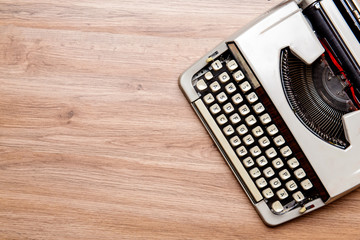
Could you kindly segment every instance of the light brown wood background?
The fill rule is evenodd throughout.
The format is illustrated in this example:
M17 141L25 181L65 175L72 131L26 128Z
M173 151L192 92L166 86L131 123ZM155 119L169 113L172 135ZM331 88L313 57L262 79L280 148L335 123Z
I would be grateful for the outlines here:
M178 87L178 76L195 61L226 37L282 0L220 0L216 1L110 0L53 1L47 0L0 0L0 239L260 239L285 238L310 239L317 237L325 239L359 239L360 194L358 190L324 208L276 228L268 228L263 224L199 121Z

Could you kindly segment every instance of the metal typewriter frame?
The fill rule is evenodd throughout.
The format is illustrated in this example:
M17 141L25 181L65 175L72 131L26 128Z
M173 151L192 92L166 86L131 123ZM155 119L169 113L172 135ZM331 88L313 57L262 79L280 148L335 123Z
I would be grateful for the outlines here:
M205 126L207 125L197 108L195 102L199 97L192 84L192 79L195 74L206 65L209 57L215 58L228 49L227 43L234 42L254 74L273 102L279 113L291 131L329 195L329 199L324 203L320 198L310 202L304 206L315 205L307 213L327 204L358 187L360 183L360 162L358 158L360 152L360 111L353 112L343 116L343 123L346 137L350 144L348 148L344 150L334 147L313 136L294 115L285 97L281 83L280 68L280 53L282 49L287 48L300 59L307 64L313 63L324 51L308 22L302 14L302 10L295 1L287 1L268 12L221 43L182 74L179 80L180 86L188 100L203 122ZM277 225L302 215L298 210L293 210L281 215L274 215L263 201L257 202L252 201L253 205L266 224L273 226ZM331 0L324 0L320 3L327 9L332 19L336 21L343 37L351 47L351 51L358 62L360 58L359 44L354 44L356 40L346 28L336 12ZM208 126L207 129L223 155L230 166L229 159ZM231 168L240 183L247 192L242 181L235 172L234 168ZM304 5L314 1L304 1ZM256 84L255 80L251 83Z

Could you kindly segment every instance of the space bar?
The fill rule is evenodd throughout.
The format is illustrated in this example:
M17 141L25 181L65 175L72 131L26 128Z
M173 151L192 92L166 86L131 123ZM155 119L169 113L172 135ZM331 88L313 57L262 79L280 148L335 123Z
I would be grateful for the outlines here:
M247 172L241 163L239 159L220 129L209 112L204 104L201 99L194 102L198 110L201 114L203 118L220 144L223 150L241 178L243 183L244 183L256 202L258 202L263 199L261 194Z

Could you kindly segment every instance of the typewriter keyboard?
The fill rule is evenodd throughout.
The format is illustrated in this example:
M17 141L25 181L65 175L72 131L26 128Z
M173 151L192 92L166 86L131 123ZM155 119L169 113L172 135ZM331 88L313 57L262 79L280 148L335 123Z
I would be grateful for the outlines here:
M250 79L246 77L243 69L229 50L217 58L213 60L193 78L193 84L198 93L200 98L194 102L198 112L216 139L234 172L245 186L255 202L265 200L272 212L276 214L281 214L297 206L301 206L310 200L319 197L317 191L300 162L292 147L289 143L289 136L285 136L282 130L285 126L281 126L273 119L281 117L268 110L270 105L262 100L266 94L262 87L254 88Z

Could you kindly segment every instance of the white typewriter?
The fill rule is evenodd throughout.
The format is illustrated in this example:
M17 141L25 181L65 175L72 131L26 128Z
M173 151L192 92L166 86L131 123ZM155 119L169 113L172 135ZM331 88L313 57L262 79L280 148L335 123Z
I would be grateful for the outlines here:
M201 120L262 219L266 224L274 226L310 212L331 202L358 187L360 183L360 110L360 21L360 2L348 0L296 0L282 3L262 16L221 43L182 74L180 78L180 86L191 105Z

